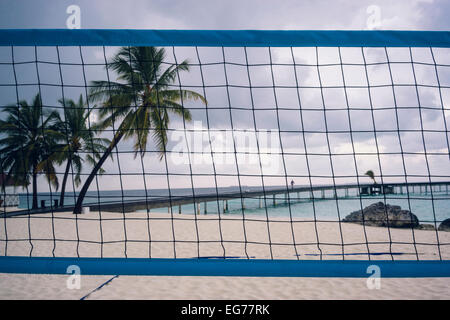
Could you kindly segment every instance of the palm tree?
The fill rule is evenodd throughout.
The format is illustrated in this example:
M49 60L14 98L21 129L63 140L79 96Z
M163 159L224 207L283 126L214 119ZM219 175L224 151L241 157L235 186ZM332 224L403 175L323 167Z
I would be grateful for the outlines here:
M45 161L54 150L58 141L62 138L58 124L59 117L57 111L50 111L42 107L41 97L38 93L33 100L32 105L28 105L27 101L21 101L16 105L9 105L3 110L7 115L5 120L0 120L0 134L4 136L0 140L0 158L2 173L5 173L13 179L15 185L25 187L29 185L31 177L32 191L32 209L38 209L37 186L37 178L39 173L44 173L47 179L56 190L58 187L58 180L53 163L48 161L45 166L38 166L41 162Z
M65 195L65 191L70 169L72 167L75 174L74 181L75 186L78 187L81 182L81 173L84 161L83 157L86 153L86 160L94 167L96 162L105 151L107 147L111 142L109 139L96 137L93 135L97 132L89 128L88 121L91 111L87 107L81 94L77 103L70 99L66 100L60 99L59 102L64 108L64 115L65 121L61 121L61 131L64 136L64 142L58 146L56 151L45 161L39 164L37 168L42 168L46 166L48 162L55 162L61 165L66 161L65 169L60 192L60 206L64 206ZM98 173L104 173L101 168Z
M107 69L111 69L118 74L118 82L110 81L93 81L90 93L91 101L101 101L102 103L99 113L101 122L97 127L102 130L121 122L115 129L113 139L99 160L86 180L80 192L73 213L80 213L85 195L92 181L112 151L122 139L134 138L134 145L135 157L140 153L144 156L150 131L160 153L160 160L164 157L167 141L167 131L170 120L170 114L184 117L186 121L191 121L191 114L183 105L183 101L190 100L199 100L206 104L206 99L201 95L193 91L178 89L171 89L171 85L177 78L179 72L189 70L187 59L179 64L164 68L165 50L161 48L149 47L122 47L107 65Z
M368 170L365 174L367 176L371 179L373 180L374 184L377 184L375 178L374 172L372 170Z

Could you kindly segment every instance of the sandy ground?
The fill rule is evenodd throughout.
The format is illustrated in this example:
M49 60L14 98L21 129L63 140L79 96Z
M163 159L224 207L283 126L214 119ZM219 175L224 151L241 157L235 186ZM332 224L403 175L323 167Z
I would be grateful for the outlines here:
M68 277L64 275L46 275L0 274L0 299L80 299L87 295L86 299L146 299L173 300L177 299L198 300L210 299L217 300L256 300L343 299L450 299L450 278L381 278L380 289L369 289L365 278L247 278L241 277L163 277L119 276L96 292L95 289L113 277L111 276L81 276L80 289L68 289L66 285Z
M91 212L85 215L74 216L68 213L47 214L0 219L0 255L41 256L59 256L108 257L134 257L174 258L189 258L210 256L273 259L320 259L320 253L323 259L342 259L342 247L347 259L368 259L367 251L378 254L369 256L373 260L410 259L433 260L450 258L450 233L425 230L388 229L335 222L312 222L303 220L273 219L268 223L265 218L248 216L244 222L239 215L225 215L219 220L217 215L183 215L160 213L136 213L124 214ZM194 277L166 277L118 276L98 291L94 291L113 276L81 276L81 289L67 289L68 275L46 275L0 274L0 299L79 299L86 296L90 299L450 299L450 278L381 279L380 289L368 289L367 279L329 278Z

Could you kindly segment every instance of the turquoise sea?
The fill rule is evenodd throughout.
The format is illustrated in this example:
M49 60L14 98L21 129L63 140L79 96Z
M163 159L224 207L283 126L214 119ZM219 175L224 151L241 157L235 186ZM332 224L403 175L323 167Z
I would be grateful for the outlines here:
M421 223L433 223L436 219L437 223L450 217L450 200L446 194L433 193L433 202L429 195L409 194L409 201L407 195L373 196L358 197L356 196L344 198L332 199L299 200L293 193L289 202L284 201L284 197L279 197L278 202L274 207L271 197L267 199L267 207L259 208L259 199L245 199L245 210L242 210L241 199L229 201L229 210L227 214L234 215L244 215L268 216L271 218L291 216L301 218L321 220L329 220L336 221L343 218L350 213L370 205L371 204L380 201L393 205L399 205L403 209L411 210L419 219ZM208 203L207 210L208 214L217 213L217 201ZM187 205L182 207L182 212L194 214L194 205ZM222 212L223 206L221 201L218 201ZM204 208L202 203L200 210L203 215ZM177 212L178 208L173 208L173 212Z
M343 190L338 190L337 199L333 198L331 190L323 194L319 191L314 193L314 201L311 200L308 192L291 192L288 200L285 195L277 195L275 206L271 195L265 199L247 198L228 200L228 211L223 214L225 202L221 200L214 200L206 203L206 211L208 215L221 214L241 216L253 216L274 218L291 216L299 218L336 221L343 218L350 213L365 207L373 203L380 201L393 205L397 205L414 213L419 219L421 223L433 223L436 219L437 223L450 217L450 195L446 192L433 191L433 196L430 192L426 193L395 194L359 197L356 193L356 189L351 190L346 197ZM137 190L91 191L87 195L84 203L103 203L120 201L165 198L169 196L167 189L154 189L150 190ZM194 214L198 209L201 214L205 214L205 203L201 203L200 208L196 208L193 204L181 205L181 214ZM192 189L170 189L170 196L192 196ZM45 199L47 206L55 199L59 199L59 194L39 193L39 202ZM31 203L31 195L27 198L27 194L21 194L19 208L27 208ZM201 188L195 190L195 194L217 193L216 188ZM76 194L66 193L65 205L74 204ZM231 187L218 190L220 192L237 192L240 188ZM241 191L253 191L262 189L254 187L242 187ZM150 209L155 212L169 212L168 208ZM172 213L178 214L180 206L173 206Z

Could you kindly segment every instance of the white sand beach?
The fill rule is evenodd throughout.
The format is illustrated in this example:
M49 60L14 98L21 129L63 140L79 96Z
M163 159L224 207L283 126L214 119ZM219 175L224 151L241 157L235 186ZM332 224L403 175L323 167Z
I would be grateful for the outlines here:
M83 257L124 257L125 251L128 257L173 258L175 252L177 258L212 257L229 257L269 259L320 259L320 252L323 259L342 259L342 247L347 259L368 259L367 252L378 253L369 257L373 260L410 259L433 260L450 259L450 233L431 230L401 229L370 227L334 221L324 222L314 222L296 219L291 223L289 218L272 218L268 224L265 217L247 216L245 221L238 215L213 215L185 215L162 213L121 213L96 212L75 216L68 212L0 219L0 239L5 240L0 242L0 255L4 255L35 256L74 256L78 254ZM87 299L450 299L450 278L381 278L381 289L369 289L364 278L287 278L255 277L205 277L119 276L97 291L95 289L113 277L81 275L81 289L68 289L66 283L69 275L0 274L0 299L79 299L87 295ZM437 237L441 245L437 247Z

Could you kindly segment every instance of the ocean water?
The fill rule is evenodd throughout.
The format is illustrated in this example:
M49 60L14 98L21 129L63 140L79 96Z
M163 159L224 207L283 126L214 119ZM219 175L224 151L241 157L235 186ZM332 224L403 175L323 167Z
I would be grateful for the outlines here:
M308 199L298 199L296 194L290 194L290 201L286 201L284 196L278 195L275 206L271 196L266 199L266 203L262 199L262 208L259 207L259 199L246 198L242 201L242 199L236 199L228 201L228 211L223 213L223 200L207 202L207 214L216 214L220 212L225 215L248 216L254 216L274 218L281 217L293 217L300 218L332 221L336 221L343 218L352 212L359 210L379 201L392 205L399 205L403 209L409 210L417 216L421 223L427 223L440 222L450 217L450 199L446 193L433 193L433 201L429 195L413 194L406 195L366 196L361 198L357 196L342 197L337 199L322 199L319 197L313 201ZM182 205L181 210L182 214L195 214L195 209L194 205ZM171 212L176 213L180 212L178 206L174 206ZM204 214L204 202L200 206L200 214ZM161 212L163 209L153 209ZM244 209L242 209L242 202L244 203Z
M268 207L259 208L259 200L255 199L245 199L245 210L242 211L241 200L234 200L229 202L229 212L226 214L239 215L248 215L267 216L271 218L292 216L293 217L309 219L336 221L343 218L352 212L359 210L379 201L392 205L399 205L403 209L409 210L417 216L421 223L433 223L436 219L437 223L450 217L450 199L444 197L447 195L441 195L433 193L433 202L429 196L410 194L409 197L405 195L377 196L358 197L354 196L345 198L331 199L300 200L294 199L286 203L281 197L278 204L273 206L271 198L267 199ZM211 212L217 213L217 202L215 203L208 203L208 215ZM193 207L191 208L186 208L185 212L193 213ZM201 207L201 212L203 215L203 207ZM175 207L173 212L178 212Z
M430 223L442 221L450 217L450 197L448 192L433 191L433 197L428 193L422 193L396 194L359 197L356 193L356 189L350 189L349 195L345 195L343 190L338 190L337 199L333 198L332 190L327 190L324 195L319 191L314 192L314 200L310 199L309 192L289 193L289 201L285 195L276 195L276 205L273 205L273 197L268 195L266 199L252 198L241 198L228 200L228 210L224 213L225 202L221 200L214 200L206 203L206 212L210 215L222 214L240 216L253 216L274 218L281 217L294 217L299 218L336 221L343 218L352 212L365 207L373 203L381 201L391 205L399 205L403 209L409 210L417 216L421 223ZM103 203L134 200L165 198L169 195L167 189L154 189L146 191L142 190L104 191L98 192L94 191L88 192L84 203ZM55 199L59 199L59 194L40 193L38 197L39 201L44 200L48 206ZM192 189L170 189L170 196L192 196ZM181 214L195 214L197 210L194 204L181 205ZM21 193L19 208L27 208L31 203L31 197ZM195 190L195 194L217 193L215 188L200 188ZM65 205L72 205L76 199L74 193L66 193ZM239 187L220 188L219 192L237 192ZM169 208L157 208L149 210L156 212L169 212ZM261 189L254 187L242 187L241 191L252 191ZM205 214L205 203L200 203L200 214ZM178 214L180 208L178 205L171 208L174 214Z

